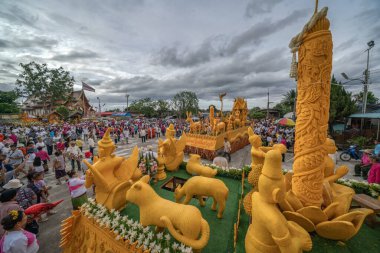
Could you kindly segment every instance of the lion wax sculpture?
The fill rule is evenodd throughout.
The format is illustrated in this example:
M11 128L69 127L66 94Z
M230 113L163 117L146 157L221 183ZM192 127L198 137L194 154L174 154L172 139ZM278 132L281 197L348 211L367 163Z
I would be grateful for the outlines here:
M141 172L138 168L138 149L136 146L134 149L131 156L127 159L123 157L118 157L113 154L116 147L110 136L110 128L108 128L102 139L98 143L98 152L99 158L94 160L94 164L92 165L85 160L83 160L89 168L86 173L86 181L85 186L88 188L95 184L95 195L96 201L109 209L109 210L114 209L119 210L125 206L125 195L130 186L129 180L137 181L141 176Z
M207 166L202 165L201 162L200 156L196 154L190 154L190 157L188 161L186 166L186 170L189 174L194 175L198 175L206 177L215 177L215 176L217 173L217 169L213 169Z
M178 141L174 138L175 132L173 124L170 124L166 131L166 140L159 139L159 143L158 145L160 156L160 162L165 165L165 168L169 171L177 171L179 166L182 162L184 157L184 151L186 144L186 135L184 132Z
M285 186L281 166L281 153L276 150L271 150L265 156L265 161L259 181L259 191L252 194L252 224L249 225L245 240L245 248L247 253L276 253L280 252L293 253L297 253L311 250L312 242L309 234L300 226L296 223L291 221L287 221L279 209L277 205L284 198L285 190Z
M186 196L184 201L182 203L187 205L195 194L198 199L201 206L205 206L205 203L202 197L203 196L213 197L213 203L211 208L214 212L218 203L219 207L217 218L222 218L228 196L229 190L222 180L200 176L194 176L187 180L183 186L179 185L175 190L175 197L177 204L181 201L184 196Z
M139 206L140 214L140 222L143 226L154 225L160 229L167 228L172 236L177 240L182 243L193 248L195 250L199 250L205 247L209 241L210 229L208 223L202 216L200 211L195 206L179 204L160 197L148 183L150 177L146 175L132 185L126 196L126 200Z
M336 187L333 182L347 172L346 168L339 168L335 174L333 168L327 157L331 145L326 145L329 114L332 60L332 36L329 29L330 23L326 17L327 13L327 6L319 12L316 10L312 18L304 27L303 31L292 39L289 45L294 55L291 71L291 77L297 78L297 116L295 136L294 159L293 169L294 173L291 177L291 190L287 192L284 200L280 205L286 218L297 223L310 232L315 231L322 237L335 240L348 240L358 232L365 217L373 211L362 208L349 211L353 192L342 187ZM298 66L295 61L297 49L299 61Z

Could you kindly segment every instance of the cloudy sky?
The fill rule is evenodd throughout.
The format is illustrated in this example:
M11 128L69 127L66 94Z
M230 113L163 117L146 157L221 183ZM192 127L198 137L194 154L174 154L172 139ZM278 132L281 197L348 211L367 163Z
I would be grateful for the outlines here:
M199 96L201 108L211 103L218 104L218 93L227 92L225 107L230 110L234 96L247 97L249 107L266 105L266 93L269 88L271 102L279 102L284 93L296 85L288 76L291 57L288 47L290 39L300 31L314 11L314 0L103 0L43 0L37 1L17 0L2 0L0 11L0 86L2 90L12 89L20 71L19 63L36 62L47 63L49 67L63 67L71 72L77 83L74 88L81 89L80 82L84 81L96 88L96 93L87 92L91 102L96 105L96 96L100 96L108 109L126 105L125 93L130 94L130 100L146 97L169 99L179 91L188 90L193 91ZM344 72L353 77L360 77L365 67L367 42L373 39L377 45L371 50L370 63L372 74L370 89L380 97L380 0L319 0L319 7L328 6L334 44L333 71L340 80L340 73ZM347 88L356 94L361 88L360 82L352 82Z

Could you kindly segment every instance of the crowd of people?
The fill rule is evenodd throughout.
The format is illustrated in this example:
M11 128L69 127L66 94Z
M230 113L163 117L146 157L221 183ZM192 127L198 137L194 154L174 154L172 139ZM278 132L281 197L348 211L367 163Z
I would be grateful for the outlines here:
M189 125L183 120L146 120L137 119L128 121L84 122L78 124L44 125L35 126L7 125L0 125L0 184L2 191L0 198L0 219L1 223L0 230L0 249L4 250L13 247L17 248L16 244L29 249L25 251L20 250L14 252L37 252L38 246L36 236L39 231L39 223L48 220L47 215L52 215L55 211L36 217L28 217L23 211L37 203L50 202L50 188L47 183L45 177L48 173L53 173L57 185L67 183L72 202L73 209L78 209L87 199L87 191L84 186L85 182L84 176L88 166L82 160L86 159L91 165L93 156L96 155L96 141L102 137L108 127L112 127L111 137L115 143L128 144L131 138L139 138L143 144L148 138L158 138L165 135L166 128L173 123L178 138L183 132L189 131ZM280 143L291 149L294 143L294 128L276 125L273 120L258 120L251 124L255 133L261 136L263 145L270 146ZM361 163L355 166L355 175L364 175L369 183L380 183L380 144L376 142L374 151L366 150L362 158ZM226 137L224 141L223 156L229 158L221 161L226 167L231 160L231 144Z

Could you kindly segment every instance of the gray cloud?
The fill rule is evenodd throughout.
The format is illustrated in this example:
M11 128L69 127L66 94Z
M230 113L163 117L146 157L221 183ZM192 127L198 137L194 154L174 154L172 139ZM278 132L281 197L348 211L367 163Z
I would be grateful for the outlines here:
M166 47L162 48L157 56L153 59L153 63L158 63L167 66L167 65L185 67L193 66L201 63L210 62L212 54L215 54L215 50L213 49L209 40L203 43L200 47L193 51L188 49L180 51L179 47L172 46L174 47Z
M54 56L51 58L52 60L61 61L71 61L79 59L81 59L96 58L100 56L96 53L90 50L73 50L68 53L62 54L58 54Z
M306 16L307 12L304 10L294 10L291 14L284 18L277 21L272 22L271 20L267 19L263 21L257 23L247 30L241 34L233 38L225 50L226 55L230 55L235 53L242 47L249 45L260 45L263 39L274 33L283 29L289 25L293 24L301 18Z
M57 40L39 36L33 36L32 38L26 39L8 40L0 39L0 47L11 49L13 48L17 49L22 48L41 48L50 49L54 46L58 44Z
M274 7L282 1L283 0L250 0L246 7L245 14L246 17L250 17L251 18L255 16L262 15L262 14L271 12Z

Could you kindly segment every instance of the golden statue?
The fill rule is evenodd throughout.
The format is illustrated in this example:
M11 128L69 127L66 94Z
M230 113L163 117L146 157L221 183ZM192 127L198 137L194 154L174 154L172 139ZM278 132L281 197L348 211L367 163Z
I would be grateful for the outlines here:
M300 226L296 223L291 221L287 221L276 205L284 198L285 188L284 180L281 167L281 153L277 150L272 150L267 153L259 183L259 192L254 192L252 196L252 222L249 226L245 240L245 248L247 253L276 253L280 252L293 253L298 253L304 251L310 251L312 246L312 242L309 234Z
M305 26L302 32L293 38L290 45L294 54L290 76L298 78L297 115L295 142L295 154L293 167L294 175L287 175L289 180L291 176L291 190L286 193L284 200L279 203L284 215L287 219L297 223L309 232L316 231L319 236L335 240L348 240L357 233L361 226L365 217L373 211L363 208L349 211L353 194L353 190L347 187L338 185L334 182L349 171L345 166L341 166L334 172L335 165L327 153L335 153L336 147L332 140L326 139L329 115L330 95L330 79L332 64L332 37L329 28L330 24L327 18L327 6L317 13L317 6L316 11L311 19ZM299 61L298 68L294 60L296 59L295 54L299 50Z
M130 157L126 159L123 157L118 157L113 154L116 148L115 143L111 140L110 135L111 128L108 128L102 139L98 143L98 152L99 158L95 160L93 166L85 160L82 161L90 168L86 173L86 182L85 186L88 188L95 184L95 189L96 201L109 209L114 209L118 210L124 207L126 203L124 197L126 192L129 188L128 181L130 180L137 181L141 176L141 171L137 169L138 161L138 148L135 147Z
M184 157L184 151L186 144L186 135L184 132L178 141L174 137L175 130L173 124L170 124L166 131L166 140L159 139L158 148L159 146L160 159L159 164L163 163L168 171L173 171L177 170L179 166L182 162Z
M276 149L283 153L287 151L286 147L282 144L276 144L272 147L266 147L262 146L262 141L260 136L255 134L252 128L250 126L248 129L249 141L252 146L251 149L251 155L252 159L251 166L251 170L248 175L248 183L252 185L253 189L244 197L243 203L245 211L249 216L251 213L251 199L252 193L258 190L258 182L260 177L264 162L266 153L271 150Z
M228 196L229 190L222 180L218 179L200 176L194 176L189 178L183 186L179 185L175 190L175 198L177 203L179 203L185 195L185 200L181 203L186 204L188 204L192 198L196 195L198 199L201 206L205 206L205 203L203 199L203 196L213 197L213 203L211 208L214 212L219 204L219 208L217 216L218 218L222 218Z
M197 133L199 134L201 132L202 128L201 122L200 121L196 122L193 121L192 117L192 113L190 112L186 112L187 117L186 119L186 123L187 121L190 125L190 132L193 133Z
M198 175L206 177L215 177L215 176L217 173L217 169L213 169L210 167L202 165L201 162L200 155L196 154L190 154L190 157L186 166L186 170L189 174L194 175Z
M191 205L187 205L179 204L163 198L159 196L149 184L149 175L143 177L137 182L135 182L125 196L126 200L137 205L140 211L140 222L143 226L154 225L158 227L158 229L167 228L172 236L177 240L191 247L195 250L199 250L205 247L209 241L210 229L208 223L202 216L201 212L195 207Z

